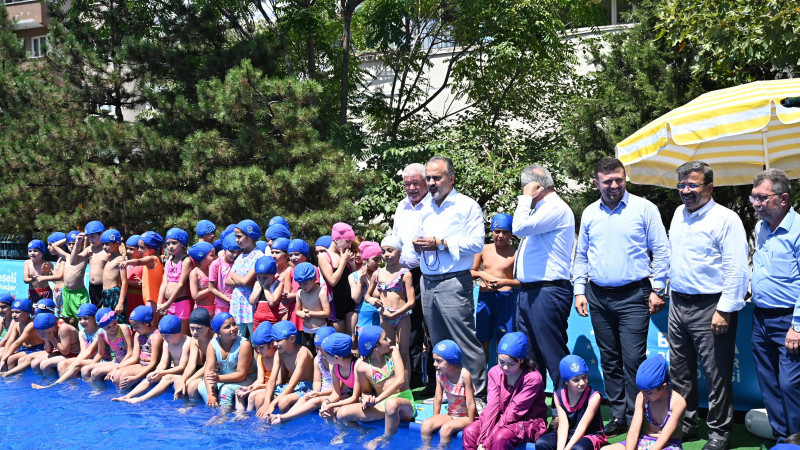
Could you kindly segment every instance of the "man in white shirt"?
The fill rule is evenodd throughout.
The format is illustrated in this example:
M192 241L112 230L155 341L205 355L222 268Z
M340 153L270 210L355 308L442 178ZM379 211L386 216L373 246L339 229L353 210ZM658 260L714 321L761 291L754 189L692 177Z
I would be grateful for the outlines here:
M410 317L411 323L411 329L409 337L409 353L412 367L410 369L411 377L408 381L412 389L423 385L423 369L425 362L423 347L427 333L424 326L420 284L421 274L419 256L415 251L412 243L416 233L420 226L420 215L423 200L428 194L426 179L425 166L418 163L413 163L404 168L402 175L406 197L399 201L394 217L392 235L400 237L402 242L401 265L411 271L415 290L416 301ZM428 352L428 381L426 389L422 391L422 395L433 395L435 391L435 370L433 366L432 347L429 342L427 346Z
M554 387L562 384L559 366L561 359L569 353L567 345L567 323L572 304L572 284L570 280L570 265L575 236L575 218L571 208L555 193L553 180L548 170L537 164L531 164L521 172L522 192L513 219L513 232L522 239L515 267L515 276L521 283L521 290L518 299L515 325L517 330L529 336L528 358L534 360L543 378L549 370Z
M708 414L709 439L703 450L728 450L733 416L733 397L732 376L734 361L738 311L742 309L749 282L748 251L747 238L741 219L731 210L715 203L712 198L713 187L713 171L705 162L691 161L678 168L678 190L683 204L677 208L670 226L670 278L671 301L669 311L670 375L673 388L687 400L687 406L683 421L684 442L697 436L698 385L697 362L700 356L709 391Z
M423 202L420 227L412 244L421 259L420 267L423 274L421 286L424 317L433 345L445 339L450 339L456 342L462 350L462 362L473 376L473 380L479 394L486 390L486 360L476 334L473 287L471 271L475 254L482 252L485 239L484 222L481 208L474 200L459 193L454 189L455 175L452 162L449 158L434 156L428 163L425 169L429 195Z

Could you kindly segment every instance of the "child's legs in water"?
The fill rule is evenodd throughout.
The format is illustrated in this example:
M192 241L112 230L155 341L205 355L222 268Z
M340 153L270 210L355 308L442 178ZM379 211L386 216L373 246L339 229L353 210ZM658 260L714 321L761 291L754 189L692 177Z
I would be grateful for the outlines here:
M396 433L401 420L409 421L413 420L415 411L410 401L406 399L397 397L389 397L385 403L385 435L392 435Z
M322 396L312 397L304 396L297 401L287 412L281 415L282 422L284 422L304 416L315 410L318 410L327 396Z
M439 432L440 436L440 442L447 443L451 441L453 437L457 435L457 433L465 429L468 425L472 423L469 419L469 417L460 417L458 418L453 418L448 422L443 424Z
M68 361L66 357L60 354L59 355L43 358L39 363L39 368L44 375L56 375L57 371L58 364L64 361Z
M451 421L451 419L448 415L444 414L435 414L427 419L421 424L420 431L423 439L429 444L432 439L432 435L437 431L445 424Z
M200 395L198 391L200 385L203 384L203 377L190 381L187 385L187 398L192 399L200 398Z
M29 354L29 362L31 370L35 373L39 374L41 373L40 364L50 355L44 351L39 351L34 353Z
M264 399L264 392L267 388L259 388L249 393L247 399L247 406L246 410L249 411L258 410L263 405Z
M362 421L368 422L369 421L377 421L383 419L385 416L384 412L372 407L362 408L360 403L341 406L336 413L337 420L344 422L349 425L353 425L355 422Z

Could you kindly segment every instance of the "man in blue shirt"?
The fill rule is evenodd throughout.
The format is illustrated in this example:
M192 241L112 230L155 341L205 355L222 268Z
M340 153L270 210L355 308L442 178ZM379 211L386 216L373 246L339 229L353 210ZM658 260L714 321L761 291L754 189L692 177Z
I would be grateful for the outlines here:
M657 208L653 203L626 192L625 169L621 162L613 158L603 158L596 164L594 184L600 192L601 199L587 207L583 212L572 271L576 311L583 316L588 316L587 302L591 312L591 318L600 355L606 390L613 418L604 429L608 437L625 433L634 413L634 403L637 395L636 374L639 366L645 359L650 315L660 312L665 306L664 296L669 262L669 246L665 230Z
M687 405L683 420L684 442L697 436L698 383L697 364L699 356L708 386L708 418L709 439L703 450L724 450L728 449L733 418L733 390L732 381L738 313L744 305L749 279L747 238L740 218L736 213L713 201L713 171L707 164L700 161L691 161L678 167L678 191L683 204L677 208L670 226L670 299L669 318L670 376L674 390L686 399Z
M784 172L778 169L769 169L758 174L754 179L750 200L761 221L755 226L755 252L753 257L752 298L755 308L753 318L752 343L755 363L760 387L774 435L781 441L791 434L800 433L800 262L800 217L790 205L791 197L789 180Z

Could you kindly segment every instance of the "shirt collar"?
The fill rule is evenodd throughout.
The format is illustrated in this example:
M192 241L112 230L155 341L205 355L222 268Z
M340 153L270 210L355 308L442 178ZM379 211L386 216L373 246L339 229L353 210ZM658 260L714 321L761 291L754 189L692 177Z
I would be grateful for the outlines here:
M693 212L689 212L684 206L684 217L688 218L693 217L700 217L706 215L716 204L712 197L704 206Z
M401 208L405 210L416 210L420 209L429 198L431 194L427 193L425 197L419 201L416 205L412 205L412 204L408 196L404 197L400 202Z
M786 231L790 230L797 215L793 208L791 208L778 226L775 231L770 230L769 224L766 221L762 220L763 224L762 226L765 226L768 232L773 233L778 231L778 229L782 229Z
M537 202L534 208L534 210L538 210L542 205L546 204L554 199L558 197L558 195L553 191L545 196Z
M442 205L437 205L429 192L423 201L428 201L432 207L439 209L444 208L447 203L452 203L454 204L456 200L456 196L458 193L454 186L452 189L444 199L441 204Z
M630 193L626 190L620 202L614 209L615 210L620 207L620 203L626 207L629 200ZM614 211L606 205L603 201L601 196L601 198L599 202L599 207L608 211Z

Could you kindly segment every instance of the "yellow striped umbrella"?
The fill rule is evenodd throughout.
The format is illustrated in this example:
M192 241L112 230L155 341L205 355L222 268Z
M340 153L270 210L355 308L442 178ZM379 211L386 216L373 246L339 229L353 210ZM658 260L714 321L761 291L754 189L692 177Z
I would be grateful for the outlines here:
M786 108L779 103L782 98L800 96L800 79L761 81L706 93L655 120L616 145L616 155L624 164L631 182L673 188L677 182L676 168L686 162L696 160L707 162L714 171L714 185L738 185L752 183L752 177L765 166L785 170L789 178L800 178L800 108Z

